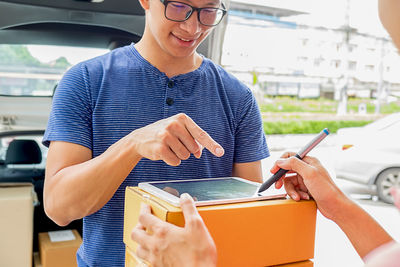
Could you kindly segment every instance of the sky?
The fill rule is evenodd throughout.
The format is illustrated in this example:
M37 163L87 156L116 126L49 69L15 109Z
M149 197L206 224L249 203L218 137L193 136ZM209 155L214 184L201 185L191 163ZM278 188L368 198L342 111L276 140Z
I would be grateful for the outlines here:
M294 20L300 23L316 26L323 26L331 28L341 27L345 21L347 3L349 3L350 26L357 28L361 32L381 36L387 36L386 32L381 25L378 14L378 0L230 0L235 2L248 3L290 9L308 13L308 14L284 19Z

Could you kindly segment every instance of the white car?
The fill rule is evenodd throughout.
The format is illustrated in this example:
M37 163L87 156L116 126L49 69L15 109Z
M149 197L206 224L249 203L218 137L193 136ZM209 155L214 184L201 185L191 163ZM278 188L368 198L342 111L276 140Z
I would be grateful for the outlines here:
M390 194L390 188L393 186L400 186L400 113L393 113L365 126L361 127L345 128L339 129L337 134L339 149L335 162L336 177L349 180L375 188L380 199L387 203L392 203L393 200Z

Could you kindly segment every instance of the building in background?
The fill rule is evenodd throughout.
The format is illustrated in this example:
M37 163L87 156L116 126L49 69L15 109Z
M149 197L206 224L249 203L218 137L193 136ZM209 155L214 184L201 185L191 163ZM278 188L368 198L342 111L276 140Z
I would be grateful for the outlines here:
M248 1L240 0L231 0L221 64L250 86L262 88L263 92L272 95L292 95L300 97L317 97L322 96L339 99L341 91L344 87L347 96L380 98L387 101L392 96L400 97L400 57L396 49L377 19L377 6L371 5L369 12L376 15L375 19L368 18L369 21L375 21L376 27L365 25L358 16L361 11L365 16L365 9L358 9L360 3L356 0L349 0L335 1L335 5L325 7L322 2L328 1L319 1L319 10L314 7L318 4L313 0L296 1L252 0Z

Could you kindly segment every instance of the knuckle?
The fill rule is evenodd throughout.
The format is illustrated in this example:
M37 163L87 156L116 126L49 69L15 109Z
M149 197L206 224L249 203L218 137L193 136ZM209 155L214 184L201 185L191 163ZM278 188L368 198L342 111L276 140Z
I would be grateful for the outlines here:
M150 254L155 255L157 255L159 252L160 251L159 246L159 242L152 242L148 244L147 243L147 247L150 252ZM150 262L151 261L153 257L150 257L148 261Z
M313 168L312 171L311 169L309 173L310 177L316 177L318 175L318 171L317 170Z
M176 116L177 119L180 120L185 120L187 117L188 116L184 113L178 113Z
M142 257L144 256L144 251L143 247L139 244L137 247L136 252L137 256Z
M161 155L165 155L169 152L169 148L167 146L163 145L161 145L158 150L160 154Z
M171 135L169 130L168 129L164 129L165 130L160 131L158 136L161 141L164 142L165 142L169 140ZM170 126L166 127L168 128Z
M201 218L197 216L192 216L194 217L190 218L189 223L193 228L197 228L197 229L202 227L203 223L202 219Z
M288 160L290 164L291 165L292 165L296 163L296 158L292 157L291 156Z
M179 128L180 124L179 120L172 120L165 128L168 133L173 132L174 132Z
M145 215L143 214L139 214L139 219L138 217L139 222L143 222L144 218L145 220ZM137 228L135 227L132 232L137 232Z
M152 245L151 250L154 255L158 255L160 252L160 246L159 248L158 244L153 244L153 247ZM152 265L156 265L154 264L156 263L154 258L152 259L153 261Z
M207 138L208 135L207 132L203 131L205 130L200 130L198 136L199 134L199 139L203 139Z
M169 231L167 227L163 226L158 227L155 231L155 234L158 238L163 239L165 239L168 234Z

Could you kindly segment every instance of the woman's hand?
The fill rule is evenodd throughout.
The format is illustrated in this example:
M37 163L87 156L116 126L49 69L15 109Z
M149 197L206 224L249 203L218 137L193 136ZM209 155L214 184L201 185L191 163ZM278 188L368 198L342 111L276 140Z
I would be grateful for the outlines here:
M286 191L294 200L298 201L302 199L308 199L312 196L317 204L318 208L323 215L329 219L333 219L340 214L339 206L338 203L348 200L347 198L339 189L333 181L327 171L316 158L308 156L305 157L301 160L295 157L295 153L291 152L285 152L272 168L270 172L274 173L280 169L278 168L289 170L285 177L282 178L275 183L276 188L281 188L283 184L286 190Z

